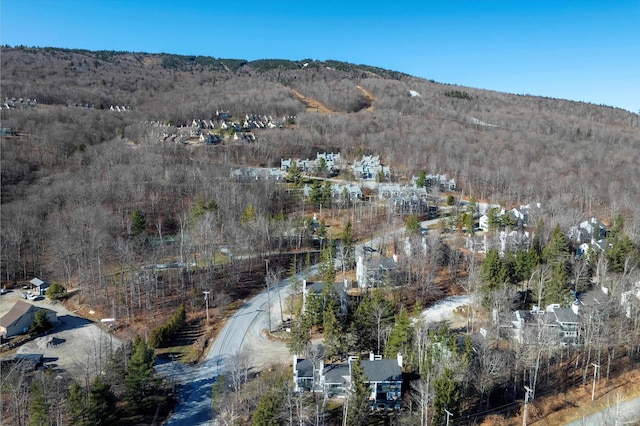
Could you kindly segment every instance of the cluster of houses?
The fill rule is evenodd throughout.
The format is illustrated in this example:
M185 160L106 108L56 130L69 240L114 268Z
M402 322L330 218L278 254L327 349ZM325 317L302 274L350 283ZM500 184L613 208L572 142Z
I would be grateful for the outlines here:
M363 155L362 159L356 159L352 166L353 174L357 179L366 180L375 180L377 176L384 176L385 179L389 179L391 174L389 166L386 166L381 163L379 156L369 156Z
M11 98L5 98L1 108L0 109L13 109L27 107L37 107L38 103L36 99L24 98L17 98L13 97Z
M214 119L194 119L189 123L184 123L176 125L178 129L177 133L171 134L164 132L160 135L159 142L171 142L181 144L185 144L197 142L207 145L218 145L227 137L235 141L242 140L248 142L252 142L256 141L256 137L252 130L257 129L267 129L282 128L287 124L295 121L295 116L284 116L280 119L265 115L247 114L243 121L232 121L233 116L230 112L220 111L216 111ZM155 122L150 123L156 126L160 126L171 127L166 124ZM231 130L233 134L231 136L224 136L220 133Z
M344 166L340 153L320 153L318 152L315 159L281 159L281 170L287 173L294 163L298 169L303 173L308 174L319 174L323 173L329 176L336 176Z
M125 106L111 105L109 109L111 111L123 112L127 112L131 111L131 108L129 106Z
M426 183L426 187L431 188L437 188L442 191L456 191L456 183L454 178L449 179L446 174L429 174L425 176ZM420 178L419 176L412 176L412 185L416 188Z
M581 343L581 333L582 329L581 318L582 314L601 316L596 314L602 310L607 310L611 303L619 303L611 300L611 296L608 287L602 287L583 293L578 293L574 302L568 308L564 308L557 304L548 305L545 309L535 306L530 310L520 310L513 312L509 329L512 333L512 337L521 343L536 344L544 343L570 345L577 345ZM626 316L630 318L640 312L640 281L635 283L632 289L621 294L619 302Z

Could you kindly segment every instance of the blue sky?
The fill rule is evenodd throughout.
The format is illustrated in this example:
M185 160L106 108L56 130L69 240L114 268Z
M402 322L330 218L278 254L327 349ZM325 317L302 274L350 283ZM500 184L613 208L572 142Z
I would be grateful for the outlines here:
M640 111L640 0L592 1L537 0L486 1L456 0L430 1L333 1L222 1L72 0L0 0L0 44L13 46L20 45L181 54L246 59L332 59L381 67L441 82L514 93L562 98L620 107L636 113Z

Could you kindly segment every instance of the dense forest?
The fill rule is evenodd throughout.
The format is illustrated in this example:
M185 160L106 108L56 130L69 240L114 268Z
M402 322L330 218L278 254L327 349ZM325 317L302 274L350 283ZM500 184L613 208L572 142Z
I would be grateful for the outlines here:
M502 342L497 317L506 320L513 310L556 303L571 304L571 294L605 286L618 298L638 281L640 230L640 123L637 114L612 107L448 85L374 67L331 61L244 60L193 56L4 46L1 51L1 174L2 284L12 286L38 276L80 291L80 301L133 324L151 317L146 312L158 312L146 329L157 327L182 305L192 314L195 301L214 279L233 287L269 254L318 249L310 216L323 207L335 214L333 239L372 237L378 230L405 227L404 219L372 207L371 196L355 202L309 201L303 197L299 186L266 180L240 181L229 178L233 169L245 167L280 167L281 158L315 158L318 152L338 152L349 164L362 155L378 155L391 169L390 182L406 182L422 173L445 173L456 180L455 198L511 207L538 203L543 207L529 246L504 253L489 251L485 260L464 250L463 226L444 226L424 240L425 252L399 260L397 284L407 289L399 293L386 289L357 300L338 330L335 318L322 318L327 305L318 307L314 318L293 323L301 352L311 330L331 329L327 349L333 354L403 351L416 378L409 411L396 421L406 424L432 424L423 410L455 411L457 417L522 399L522 383L538 386L542 395L586 381L592 362L610 366L606 375L638 367L640 332L638 313L628 317L613 295L605 313L586 324L585 346L554 349L550 339L533 349ZM409 331L410 314L443 296L457 292L478 293L482 302L476 315L489 330L490 339L459 341L447 329ZM596 258L578 260L568 234L571 227L593 216L610 227L609 250ZM282 379L273 371L263 383L237 384L235 391L258 388L251 403L241 400L251 393L214 398L221 412L239 406L260 408L259 390ZM113 405L110 386L128 396L128 407L151 406L135 399L136 384L122 384L133 374L118 371L112 383L84 384L84 392L107 392ZM212 123L221 143L193 143L194 120ZM138 338L121 353L147 368L150 349ZM177 274L141 273L145 266L169 262L196 266ZM271 127L240 129L251 116L270 117ZM231 291L223 290L212 296L212 306L228 304ZM434 385L447 390L455 400L434 402ZM306 414L298 423L330 422L327 417ZM102 412L83 407L81 417L87 422ZM274 391L268 394L278 404L292 396ZM450 353L435 360L434 346ZM39 424L53 424L56 420L52 413ZM82 392L80 384L73 382L70 392ZM354 180L346 168L338 177ZM301 269L301 255L293 271Z

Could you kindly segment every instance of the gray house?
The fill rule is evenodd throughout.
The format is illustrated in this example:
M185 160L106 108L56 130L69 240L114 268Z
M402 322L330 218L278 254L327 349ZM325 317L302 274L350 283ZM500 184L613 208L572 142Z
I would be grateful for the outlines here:
M295 354L293 361L294 383L295 392L319 392L328 398L345 398L351 390L351 369L354 362L359 362L365 374L365 379L370 391L369 399L372 409L392 409L396 410L400 408L402 384L402 355L398 354L397 359L388 359L384 360L378 355L371 353L368 359L361 360L357 357L349 357L347 362L325 364L322 360L313 361L306 359L298 359Z

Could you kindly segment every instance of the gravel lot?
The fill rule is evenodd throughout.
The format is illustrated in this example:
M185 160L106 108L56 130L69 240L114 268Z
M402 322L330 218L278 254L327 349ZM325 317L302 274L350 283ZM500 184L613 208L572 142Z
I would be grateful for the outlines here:
M57 312L58 324L48 335L38 338L19 347L15 350L2 354L2 359L13 357L15 353L23 354L28 353L43 353L45 364L60 372L64 372L75 378L82 378L87 374L93 376L101 372L110 352L116 349L121 345L121 341L105 331L97 324L75 315L64 307L61 303L52 302L42 297L35 301L25 301L36 306L53 310ZM25 300L20 298L20 293L25 290L13 290L0 296L0 316L8 312L17 300Z

